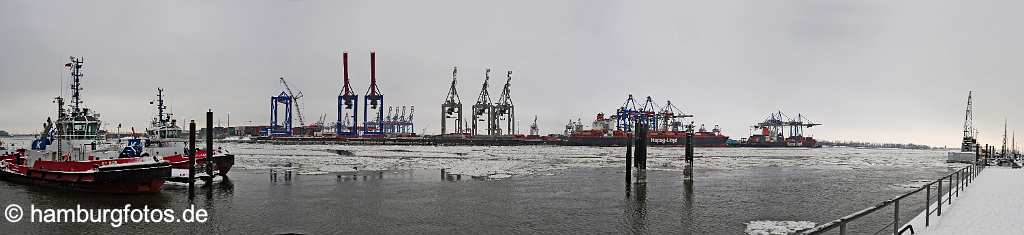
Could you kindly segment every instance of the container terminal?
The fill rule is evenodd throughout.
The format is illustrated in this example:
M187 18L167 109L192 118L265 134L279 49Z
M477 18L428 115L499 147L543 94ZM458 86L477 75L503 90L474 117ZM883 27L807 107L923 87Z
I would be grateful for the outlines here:
M685 119L695 117L668 100L662 103L647 95L641 102L631 94L611 113L597 112L588 127L579 119L569 121L561 133L541 135L535 115L528 134L517 133L516 110L511 91L512 70L505 71L505 81L498 96L493 98L490 93L492 69L483 68L483 81L474 103L464 105L457 89L459 67L452 66L450 86L440 108L440 135L419 135L415 128L415 106L386 103L376 79L376 52L370 51L370 82L366 92L361 95L351 85L348 50L342 52L342 87L337 98L336 122L328 123L328 114L320 115L316 121L308 124L301 107L302 92L289 84L287 78L279 77L283 90L270 97L269 121L267 126L220 127L213 129L214 135L227 141L254 143L295 144L412 145L480 145L491 146L514 145L550 145L622 147L634 133L631 123L638 121L653 128L647 133L653 146L682 146L692 137L692 145L699 147L821 147L815 139L804 135L805 129L821 125L809 120L801 113L792 118L781 111L769 114L768 117L752 126L758 133L737 141L724 134L718 124L709 129L703 124L698 125Z

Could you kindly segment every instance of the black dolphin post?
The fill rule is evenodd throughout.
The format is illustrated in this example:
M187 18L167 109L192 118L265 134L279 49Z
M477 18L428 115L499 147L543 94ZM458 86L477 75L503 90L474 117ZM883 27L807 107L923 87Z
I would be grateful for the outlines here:
M189 186L188 185L190 199L194 197L194 188L195 168L195 164L196 146L195 148L196 135L195 126L196 128L195 120L191 120L189 127L189 143L187 151L186 149L189 159L189 174L188 178Z
M212 182L213 174L213 157L214 153L213 146L213 114L212 110L208 110L206 114L206 147L205 166L205 171L207 175L207 183Z

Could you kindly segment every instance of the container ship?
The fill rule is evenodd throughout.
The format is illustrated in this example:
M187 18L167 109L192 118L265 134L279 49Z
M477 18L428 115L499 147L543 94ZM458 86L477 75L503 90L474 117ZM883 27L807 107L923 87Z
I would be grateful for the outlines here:
M589 130L583 130L583 125L578 122L574 122L567 125L567 130L564 144L572 146L595 146L608 147L625 146L631 133L621 129L614 128L615 118L609 118L603 113L598 113ZM672 129L660 128L649 133L651 146L685 146L686 142L686 131L678 128ZM709 131L703 127L694 132L693 140L692 144L697 147L725 147L729 137L722 134L718 126Z
M758 134L753 134L748 138L743 138L732 146L739 147L792 147L815 148L822 146L813 138L804 136L804 129L822 125L808 120L803 114L798 114L796 118L791 118L781 111L769 114L765 120L754 125L752 128L761 132Z

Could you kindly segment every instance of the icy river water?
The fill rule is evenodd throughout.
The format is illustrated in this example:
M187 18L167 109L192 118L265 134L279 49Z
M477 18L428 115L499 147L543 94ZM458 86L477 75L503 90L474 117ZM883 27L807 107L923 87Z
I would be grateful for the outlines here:
M285 145L224 144L238 157L229 178L199 189L191 202L185 186L169 185L159 194L122 196L75 193L0 181L0 206L11 204L49 208L120 208L126 204L181 210L192 204L209 212L209 220L201 224L169 223L128 223L116 228L106 223L75 223L49 224L0 221L0 228L8 234L212 233L231 234L300 233L311 234L516 234L520 233L565 234L630 233L653 234L744 234L752 221L808 221L820 224L854 212L906 192L962 165L944 163L945 151L841 148L798 149L717 148L697 149L693 181L683 180L683 148L652 148L646 183L624 183L624 148L535 146L505 147ZM850 225L852 233L874 232L884 224L882 217L864 219L864 226ZM291 169L296 173L289 179L270 180L270 169ZM916 214L925 204L915 200L903 205L903 213ZM442 177L441 168L454 176Z

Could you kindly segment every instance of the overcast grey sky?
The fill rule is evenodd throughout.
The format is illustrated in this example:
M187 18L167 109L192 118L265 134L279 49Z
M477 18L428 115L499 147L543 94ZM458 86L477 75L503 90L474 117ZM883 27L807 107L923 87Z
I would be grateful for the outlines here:
M170 105L180 118L199 118L211 106L221 116L230 111L233 124L267 123L269 98L283 89L276 78L283 76L304 93L303 108L309 119L326 113L333 121L341 82L341 50L351 50L350 72L356 92L365 93L369 80L369 50L376 49L379 84L388 104L417 106L416 129L439 133L439 106L448 90L451 65L460 67L459 91L467 108L475 100L486 67L494 69L494 78L503 78L504 69L513 69L512 93L523 133L535 114L544 133L559 133L569 119L581 118L587 124L597 112L613 112L629 94L654 97L659 104L668 99L696 117L697 123L719 124L734 140L748 135L750 125L776 110L804 114L823 125L807 132L820 139L858 140L956 146L959 141L967 89L977 91L977 121L983 143L997 143L1005 116L1012 128L1022 126L1021 93L1024 53L1023 1L868 0L716 1L306 1L56 1L0 0L0 129L23 133L38 131L41 122L56 112L49 99L60 94L60 78L68 56L85 56L84 100L102 114L109 130L120 123L142 129L155 112L147 102L153 99L156 87L166 87ZM496 79L490 92L499 95L501 79Z

